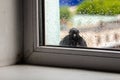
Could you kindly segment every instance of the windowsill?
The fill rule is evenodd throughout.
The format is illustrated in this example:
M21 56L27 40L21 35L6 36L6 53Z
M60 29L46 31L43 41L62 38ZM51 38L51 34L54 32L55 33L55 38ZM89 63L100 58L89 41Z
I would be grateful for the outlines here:
M2 67L0 69L0 80L120 80L120 74L116 73L112 73L104 72L93 71L78 69L69 69L63 68L47 67L39 66L23 65L12 65L14 66Z

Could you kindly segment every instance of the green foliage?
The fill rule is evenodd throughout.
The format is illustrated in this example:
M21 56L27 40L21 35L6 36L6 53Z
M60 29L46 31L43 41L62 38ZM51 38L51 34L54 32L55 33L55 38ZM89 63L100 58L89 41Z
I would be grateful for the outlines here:
M65 7L60 7L60 19L64 19L69 20L71 16L71 14L68 8L69 7L63 6Z
M77 14L84 14L95 15L93 14L102 15L115 15L120 14L120 0L85 0L80 4L78 5L77 10Z

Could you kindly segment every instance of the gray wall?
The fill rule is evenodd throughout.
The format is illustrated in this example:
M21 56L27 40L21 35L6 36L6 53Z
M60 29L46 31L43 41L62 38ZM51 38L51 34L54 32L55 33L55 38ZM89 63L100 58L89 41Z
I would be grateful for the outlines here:
M17 57L21 57L22 52L23 42L22 43L23 39L22 37L23 33L22 16L22 0L0 0L0 66L3 66L12 64L16 63L16 60L17 62L19 58Z

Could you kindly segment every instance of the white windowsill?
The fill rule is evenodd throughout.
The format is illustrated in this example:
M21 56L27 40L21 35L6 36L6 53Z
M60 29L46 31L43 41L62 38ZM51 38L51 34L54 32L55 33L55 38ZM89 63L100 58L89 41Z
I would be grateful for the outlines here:
M23 65L12 65L14 66L2 67L0 69L0 80L120 80L120 74L116 73L98 72L99 71L90 71L79 69L67 69L63 68L47 67L39 66Z

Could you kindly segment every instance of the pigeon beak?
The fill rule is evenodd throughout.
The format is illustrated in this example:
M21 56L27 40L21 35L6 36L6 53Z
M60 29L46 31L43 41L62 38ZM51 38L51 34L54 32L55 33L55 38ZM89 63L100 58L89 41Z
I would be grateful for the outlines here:
M75 37L76 37L76 34L72 35Z

